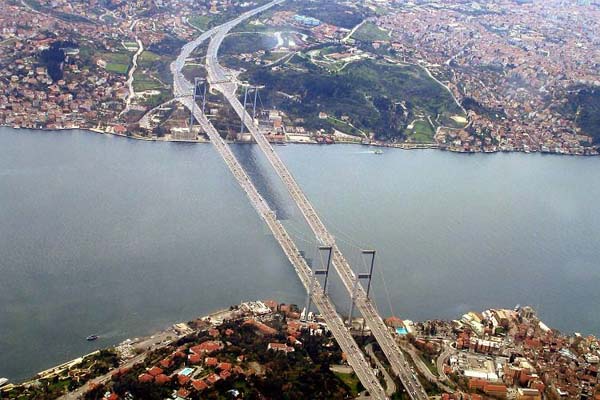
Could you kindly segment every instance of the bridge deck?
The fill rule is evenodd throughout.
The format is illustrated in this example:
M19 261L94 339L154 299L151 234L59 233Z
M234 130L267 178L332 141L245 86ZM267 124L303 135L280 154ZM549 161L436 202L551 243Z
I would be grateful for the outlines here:
M209 82L213 82L212 86L224 95L239 116L245 123L248 130L283 182L315 235L322 244L333 247L332 263L349 293L355 292L355 303L387 358L395 374L399 377L413 400L426 400L428 396L421 384L412 372L400 349L362 286L359 282L354 289L356 277L350 265L337 246L334 238L328 231L311 204L287 168L268 141L255 125L254 120L245 109L235 94L238 86L234 83L225 83L227 79L226 70L218 63L217 56L218 50L226 34L234 25L226 24L219 29L212 38L207 53L206 62Z
M339 316L334 306L317 281L312 281L312 271L282 224L276 218L275 214L257 190L247 174L237 160L229 147L197 106L194 109L194 116L204 130L219 153L248 197L253 206L266 223L296 271L306 289L311 289L312 299L336 339L342 350L346 353L348 361L363 385L374 399L386 399L385 392L369 363ZM192 99L181 98L178 100L188 108L192 108Z

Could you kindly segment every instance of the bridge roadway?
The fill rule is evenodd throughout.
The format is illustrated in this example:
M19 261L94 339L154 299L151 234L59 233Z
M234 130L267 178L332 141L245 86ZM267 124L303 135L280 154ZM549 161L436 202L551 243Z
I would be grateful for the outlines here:
M334 237L330 234L307 198L287 168L263 134L259 131L253 119L245 109L236 95L237 85L227 74L227 70L218 63L218 50L227 33L244 18L238 18L219 27L213 35L207 51L206 62L208 74L208 80L211 86L222 93L245 124L254 139L286 186L291 196L298 206L311 229L321 244L333 247L332 263L349 293L354 293L355 303L388 360L394 373L399 377L412 400L425 400L429 397L421 384L412 372L409 365L401 351L372 302L367 296L365 291L345 258L336 244Z
M369 363L351 335L329 298L324 292L318 281L312 279L311 269L282 224L277 220L275 214L258 191L228 146L211 123L200 109L186 93L191 93L193 86L190 82L186 80L181 72L186 58L190 55L194 48L188 46L173 63L170 68L174 74L174 92L175 98L189 109L193 109L194 116L217 150L250 200L253 206L266 223L295 269L307 291L310 290L312 299L336 339L342 350L346 353L348 362L365 388L373 399L387 399L385 392ZM199 38L206 35L202 35L193 42L197 46L202 42Z

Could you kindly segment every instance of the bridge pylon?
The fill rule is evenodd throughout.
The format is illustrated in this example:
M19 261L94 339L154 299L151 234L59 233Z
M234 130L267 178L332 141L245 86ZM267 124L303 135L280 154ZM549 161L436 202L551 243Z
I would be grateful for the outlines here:
M189 133L189 139L193 139L194 112L198 95L198 89L200 82L203 88L202 91L202 113L205 114L206 100L207 84L205 78L194 77L194 83L192 97L192 106L190 110Z
M356 290L360 280L363 279L368 279L367 290L367 298L369 298L372 277L376 252L375 250L361 250L361 257L367 256L371 256L370 267L368 272L359 272L356 276L352 290L350 298L350 305L348 321L348 324L351 328L352 324L353 312L354 311L356 295ZM363 331L364 329L364 322L363 324Z
M331 246L321 246L323 245L317 247L320 261L323 265L321 256L323 251L327 251L327 261L325 266L321 265L321 268L317 269L311 266L311 281L307 293L306 301L305 306L304 319L307 320L310 310L312 293L314 289L317 276L321 275L325 275L325 280L323 286L323 292L326 296L328 292L327 288L329 273L331 263L333 247Z

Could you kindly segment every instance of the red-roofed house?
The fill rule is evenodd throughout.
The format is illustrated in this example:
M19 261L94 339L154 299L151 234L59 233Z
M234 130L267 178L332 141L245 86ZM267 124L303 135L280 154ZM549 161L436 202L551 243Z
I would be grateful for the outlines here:
M152 382L154 379L154 377L152 375L148 374L141 374L140 376L139 374L138 380L139 382L146 383Z
M148 369L148 373L154 377L159 376L157 375L163 374L163 370L161 368L154 366L156 367L152 367L149 371Z
M221 379L225 380L229 378L231 375L231 373L229 371L225 370L223 371L221 371L219 375Z
M224 347L222 342L218 341L208 341L192 347L191 347L190 351L195 354L209 354L222 349Z
M179 375L177 376L178 380L180 386L185 386L190 380L191 379L187 376L183 375Z
M505 385L501 384L489 384L489 383L485 385L483 389L485 393L491 396L499 397L502 398L506 398L507 392L507 388Z
M281 343L269 343L267 348L268 350L281 351L286 353L293 352L296 350L294 348Z
M216 367L218 364L218 362L217 358L211 357L207 357L204 362L206 366L211 367Z
M198 364L202 361L202 357L200 355L196 354L190 354L188 357L188 359L189 363L194 364Z
M118 125L114 126L114 132L118 134L125 134L127 130L125 126L121 125Z
M192 380L192 385L196 391L202 391L208 388L208 386L204 381L200 380L195 380L193 382Z
M389 326L394 328L403 327L403 320L400 319L400 318L393 316L386 319L385 320L385 324Z
M169 368L173 363L173 361L172 360L167 358L168 359L165 359L161 360L159 364L164 368Z
M155 377L155 382L160 385L162 385L170 382L171 380L171 378L163 374L161 374Z
M275 335L277 332L277 330L266 325L260 322L253 319L249 319L242 324L245 325L251 325L257 328L262 334L267 335Z
M220 362L217 367L218 369L223 371L227 371L231 370L233 364L225 362Z
M221 380L220 376L216 374L212 373L206 379L206 381L212 385Z

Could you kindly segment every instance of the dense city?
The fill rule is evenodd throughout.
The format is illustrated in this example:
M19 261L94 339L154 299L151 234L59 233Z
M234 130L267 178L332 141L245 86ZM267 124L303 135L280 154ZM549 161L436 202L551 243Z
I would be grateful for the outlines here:
M145 146L141 141L210 143L237 183L263 225L250 234L278 244L276 266L292 274L306 299L304 307L273 300L246 301L209 315L173 325L150 336L121 340L151 330L130 328L126 334L99 331L81 339L89 353L69 361L79 350L36 361L36 370L61 361L27 380L0 378L0 399L158 399L346 399L355 398L424 400L501 399L561 399L600 400L600 341L593 335L555 330L542 321L555 315L539 315L530 305L470 312L472 292L466 289L455 308L419 314L420 300L410 313L456 319L417 322L395 315L383 272L379 270L390 313L384 316L371 290L377 250L369 250L323 219L273 144L301 143L320 144L348 143L376 147L362 154L385 154L381 148L434 149L463 153L522 152L590 156L600 152L600 26L600 3L582 0L423 1L234 0L96 0L9 0L0 2L0 126L15 133L36 130L46 138L60 130L88 130L99 134L85 137L109 141L112 134L136 140L113 140L118 143ZM570 210L556 205L544 217L566 218L571 225L583 225L583 244L559 261L576 287L588 285L581 278L594 270L588 237L597 237L590 226L572 221L594 222L583 206L566 197ZM254 149L278 179L296 216L287 216L273 200L269 182L260 180L255 153L247 161L241 148ZM456 213L437 240L431 233L419 235L427 248L419 248L420 257L458 232L454 228L467 220ZM411 228L403 219L385 236L396 246L435 213L430 205ZM457 268L445 259L451 247L471 258L474 238L442 249L444 265L423 278L429 282L444 268ZM55 229L61 243L44 252L42 258L61 260L65 220L49 211L45 213L63 225ZM140 207L145 230L162 229L164 221L154 220L162 211ZM209 239L188 234L212 256L215 231L227 230L217 221ZM330 274L350 301L349 311L336 304ZM406 185L390 206L398 209L421 182ZM92 310L79 306L83 292L77 290L69 306L84 316ZM207 266L193 260L188 271L208 279ZM516 212L515 199L501 191L508 215ZM30 264L43 264L35 260L16 270L39 282ZM191 315L183 312L160 321L163 327ZM20 182L13 169L4 168L5 183ZM74 247L96 249L99 234ZM137 250L144 240L126 237L123 244ZM119 264L120 268L150 252L148 247ZM188 186L181 185L173 198L191 197ZM270 295L258 291L251 296L240 295L227 303ZM203 147L172 144L150 146L197 150ZM59 261L78 273L85 260L75 262ZM489 261L495 249L489 246L476 268ZM507 240L501 259L520 245ZM32 293L20 295L21 301L7 300L9 307L32 298ZM346 215L362 214L364 199ZM467 158L438 152L416 152L460 159ZM11 266L27 252L12 244L21 254L10 258ZM522 256L528 268L544 263ZM437 200L445 195L426 189L426 195ZM87 208L94 202L68 196ZM264 258L245 270L255 274ZM192 301L203 301L199 290L194 290ZM540 228L522 242L543 235ZM513 236L506 231L492 244ZM111 223L107 240L117 237ZM106 253L122 242L112 239ZM481 226L502 228L486 219ZM232 257L227 265L244 265ZM330 199L325 210L339 206ZM94 226L77 218L76 225ZM402 252L418 251L407 244ZM591 159L559 158L571 162ZM95 282L85 282L92 293ZM172 271L161 264L160 273Z
M248 98L259 124L274 142L328 143L345 142L412 148L438 148L460 152L515 151L586 155L597 154L598 126L598 25L600 8L589 1L449 2L425 1L409 3L395 1L341 2L324 6L317 1L300 4L292 0L262 14L228 35L222 51L233 76L263 88L262 97ZM84 2L23 0L1 2L0 20L0 124L25 128L63 129L80 128L150 140L205 141L203 131L191 127L184 107L173 101L172 78L169 67L183 45L202 32L254 6L257 2L205 1ZM224 138L243 141L223 99L208 93L208 113ZM187 59L184 71L188 77L205 77L201 51ZM378 87L381 94L370 99L367 89L346 90L343 82L334 83L332 75ZM316 90L306 80L307 75L324 83ZM390 87L371 80L374 74L391 83Z
M175 325L150 337L130 339L112 348L98 351L39 373L34 379L20 384L4 384L0 398L15 399L37 399L70 398L103 399L170 398L178 400L209 398L278 398L277 393L286 393L289 398L349 398L357 396L364 390L320 315L271 300L243 303L198 319ZM596 399L600 397L598 382L598 366L600 362L600 343L595 336L565 335L545 325L530 306L511 309L492 309L481 312L470 312L453 321L438 320L415 322L391 316L384 322L410 361L412 373L421 380L431 399ZM352 331L371 358L371 364L392 398L402 398L401 386L389 371L389 367L363 320L359 318L352 321Z

